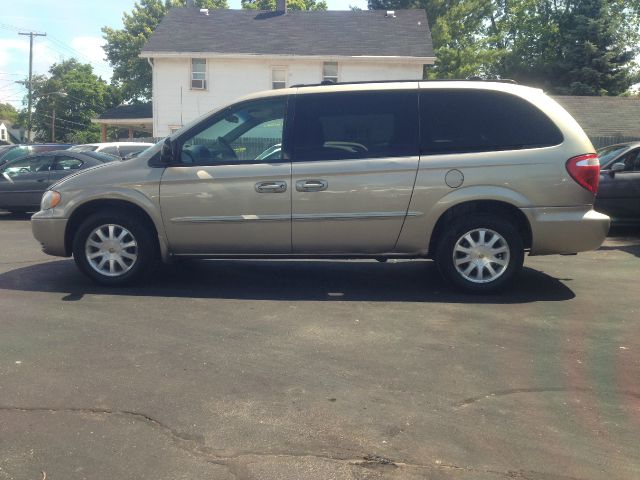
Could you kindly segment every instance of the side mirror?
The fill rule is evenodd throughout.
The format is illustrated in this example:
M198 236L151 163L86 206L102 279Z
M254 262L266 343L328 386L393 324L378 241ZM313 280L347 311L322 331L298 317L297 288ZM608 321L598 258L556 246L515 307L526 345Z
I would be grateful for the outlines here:
M175 144L171 140L171 139L167 137L164 142L160 154L160 162L164 165L169 165L174 163L175 156L174 153Z
M611 165L608 170L609 176L613 178L616 174L616 172L621 172L625 170L626 169L626 165L622 162L618 162Z

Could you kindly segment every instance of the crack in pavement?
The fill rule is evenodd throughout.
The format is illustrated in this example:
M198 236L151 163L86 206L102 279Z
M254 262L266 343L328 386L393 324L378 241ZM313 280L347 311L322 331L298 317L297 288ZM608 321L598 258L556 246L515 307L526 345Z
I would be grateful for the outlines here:
M579 387L543 387L539 388L523 388L509 389L490 392L479 396L468 398L454 404L454 408L461 408L486 399L524 393L543 393L566 392L591 393L591 394L602 393L606 393L618 395L628 396L635 399L640 400L640 393L630 391L618 390L612 390L606 391L589 388Z
M226 468L232 476L239 478L237 461L245 457L257 457L291 459L297 459L310 458L344 463L365 468L393 468L420 469L433 471L442 470L455 470L471 473L493 474L507 479L532 480L529 475L538 476L543 476L548 479L567 480L582 480L574 477L532 471L514 470L502 471L470 467L436 462L432 464L422 464L397 461L374 454L363 455L356 458L344 456L325 454L285 452L281 453L269 452L238 451L230 453L204 446L198 437L175 430L158 420L146 414L129 410L116 410L104 408L54 407L32 407L0 406L0 412L45 413L62 413L118 416L137 420L160 429L165 435L173 441L176 447L194 457ZM532 390L530 389L519 389L511 393L523 393L518 390Z

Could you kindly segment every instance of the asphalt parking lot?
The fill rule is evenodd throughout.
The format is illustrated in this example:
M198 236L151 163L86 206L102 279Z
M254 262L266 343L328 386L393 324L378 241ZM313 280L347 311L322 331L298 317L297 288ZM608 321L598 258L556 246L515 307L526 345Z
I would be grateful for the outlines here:
M28 218L0 214L0 479L67 479L510 479L547 480L640 478L640 276L640 231L619 231L598 251L571 257L530 257L517 285L501 295L481 297L454 293L444 287L432 262L236 261L201 261L162 268L151 283L136 288L109 289L92 285L76 269L72 260L44 256L30 233Z

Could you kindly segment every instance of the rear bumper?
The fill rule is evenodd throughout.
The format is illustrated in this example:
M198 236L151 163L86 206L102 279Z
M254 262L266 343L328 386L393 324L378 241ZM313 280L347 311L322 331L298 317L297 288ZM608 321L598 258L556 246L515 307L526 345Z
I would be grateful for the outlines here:
M54 218L50 216L50 212L40 211L32 216L31 223L32 231L35 238L41 243L43 252L50 255L66 257L70 256L70 252L67 252L65 246L65 232L67 221L65 218Z
M597 249L601 246L607 235L610 225L609 217L595 211L589 206L575 207L522 208L522 212L528 217L532 232L532 243L530 255L568 254Z

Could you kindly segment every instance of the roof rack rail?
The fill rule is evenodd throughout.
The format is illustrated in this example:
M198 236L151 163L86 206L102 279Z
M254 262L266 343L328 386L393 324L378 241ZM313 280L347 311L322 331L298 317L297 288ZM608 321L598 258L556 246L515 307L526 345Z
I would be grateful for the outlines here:
M485 79L478 77L471 77L464 79L424 79L402 80L381 80L361 81L341 82L323 81L319 83L311 84L294 84L288 88L315 87L323 86L342 85L374 84L399 83L431 82L448 82L471 81L477 81L516 84L516 81L511 79Z

